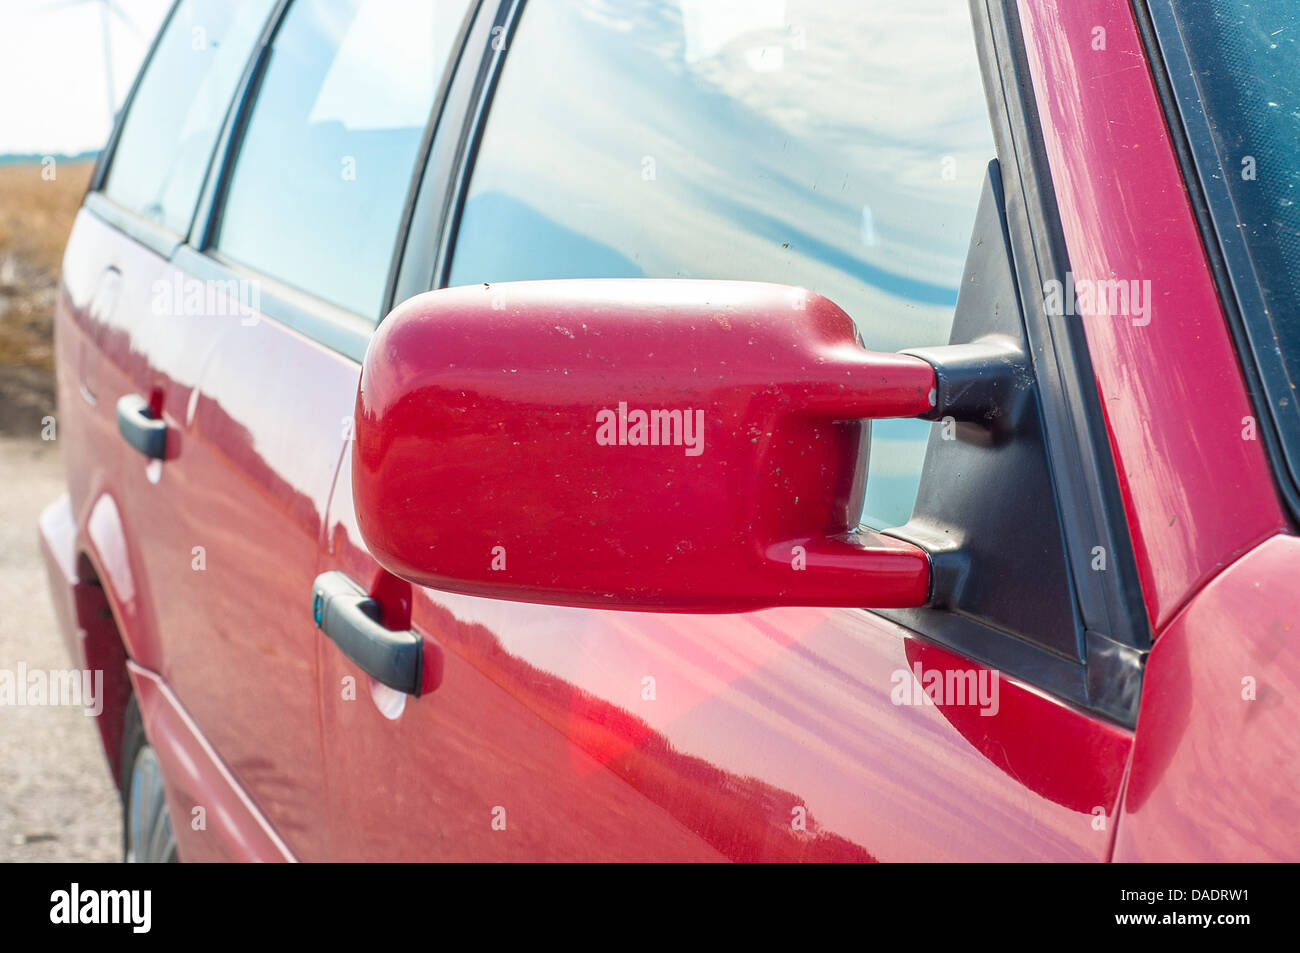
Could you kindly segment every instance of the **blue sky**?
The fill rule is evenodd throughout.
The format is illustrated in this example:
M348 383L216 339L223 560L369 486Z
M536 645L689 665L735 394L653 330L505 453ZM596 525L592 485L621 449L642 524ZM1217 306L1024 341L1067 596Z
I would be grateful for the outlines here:
M104 49L104 17L100 0L0 0L0 145L0 152L74 153L102 146L110 129ZM109 15L109 28L116 104L121 105L141 60L171 0L113 0L123 16Z

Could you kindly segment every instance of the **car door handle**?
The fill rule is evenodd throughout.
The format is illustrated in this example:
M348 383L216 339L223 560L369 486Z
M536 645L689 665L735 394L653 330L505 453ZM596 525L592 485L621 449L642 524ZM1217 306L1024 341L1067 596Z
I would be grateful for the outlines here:
M161 459L165 458L167 439L167 425L163 420L155 416L144 398L135 394L126 394L117 403L117 422L119 432L133 448L150 458Z
M313 617L316 625L358 666L378 681L394 689L418 697L421 693L424 660L422 638L412 630L394 630L383 626L381 606L343 572L331 571L319 575L313 584Z

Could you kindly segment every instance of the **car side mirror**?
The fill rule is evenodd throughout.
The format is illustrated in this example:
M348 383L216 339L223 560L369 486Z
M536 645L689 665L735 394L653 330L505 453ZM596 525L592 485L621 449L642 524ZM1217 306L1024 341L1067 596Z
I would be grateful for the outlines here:
M564 605L666 611L727 612L783 605L910 607L926 604L931 584L929 557L918 545L859 528L871 418L939 416L970 396L973 387L920 355L872 353L859 347L852 319L831 301L801 288L750 282L633 279L546 281L460 287L426 293L401 304L379 327L365 357L356 408L352 488L359 529L375 559L395 574L422 586L503 599Z

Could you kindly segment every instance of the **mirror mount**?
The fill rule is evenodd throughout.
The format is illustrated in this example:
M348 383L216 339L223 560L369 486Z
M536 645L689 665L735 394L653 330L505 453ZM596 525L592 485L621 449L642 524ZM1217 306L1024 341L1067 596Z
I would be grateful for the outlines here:
M1001 438L1007 438L1017 430L1022 413L1031 405L1030 397L1034 384L1033 372L1018 341L1005 334L989 334L969 343L903 350L901 354L918 357L931 365L936 377L936 400L934 409L920 417L936 421L950 418L959 422L979 424Z

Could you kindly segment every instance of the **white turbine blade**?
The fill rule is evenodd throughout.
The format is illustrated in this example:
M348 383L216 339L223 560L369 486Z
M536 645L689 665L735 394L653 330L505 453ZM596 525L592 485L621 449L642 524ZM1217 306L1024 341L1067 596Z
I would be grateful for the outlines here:
M109 8L106 3L101 6L102 27L104 51L104 60L106 76L106 91L110 124L116 114L116 99L114 85L114 76L111 49L111 25L108 13Z
M117 16L137 37L144 38L144 34L136 22L130 17L124 11L115 0L102 0L108 10ZM86 2L86 0L78 0L78 2Z

